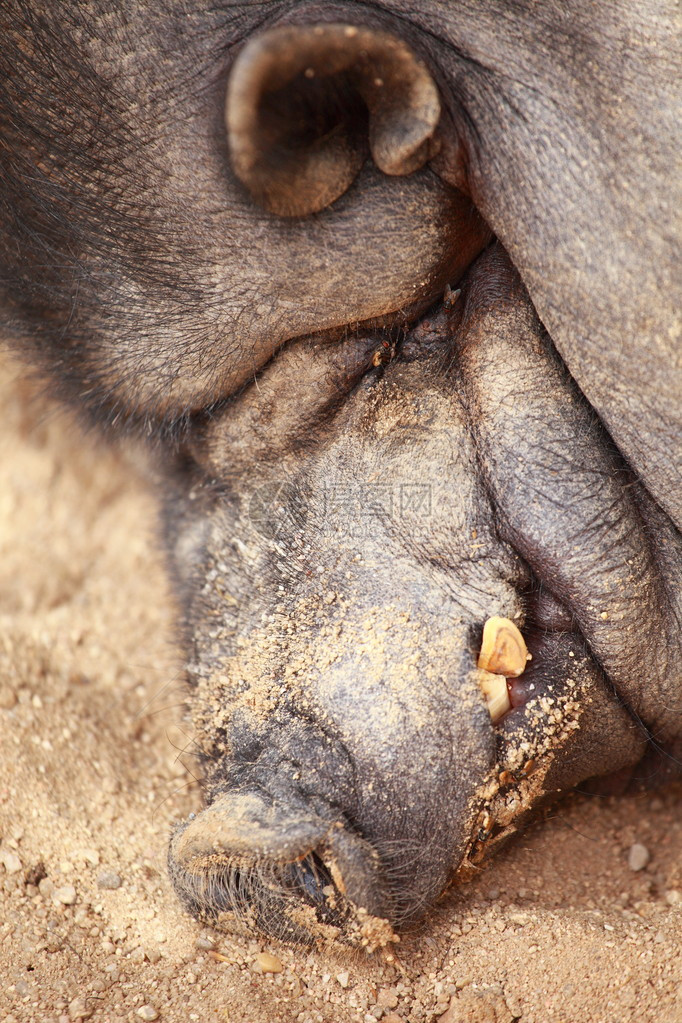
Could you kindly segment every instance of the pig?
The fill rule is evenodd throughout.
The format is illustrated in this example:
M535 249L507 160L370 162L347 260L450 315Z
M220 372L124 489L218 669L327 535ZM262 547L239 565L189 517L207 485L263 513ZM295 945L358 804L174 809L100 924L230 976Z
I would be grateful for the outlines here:
M2 5L0 270L4 335L84 419L109 435L146 437L159 486L164 542L180 609L178 632L187 654L188 703L202 763L205 806L172 831L167 862L176 891L193 915L221 927L252 927L291 942L341 941L371 950L391 944L457 880L464 879L548 802L575 785L649 784L679 775L682 752L682 366L680 355L678 116L681 61L672 5L483 2L245 3L9 0Z

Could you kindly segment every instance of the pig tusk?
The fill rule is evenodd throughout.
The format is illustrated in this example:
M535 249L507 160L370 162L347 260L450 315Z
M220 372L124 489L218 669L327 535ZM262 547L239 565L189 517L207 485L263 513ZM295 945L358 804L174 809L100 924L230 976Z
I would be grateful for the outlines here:
M511 709L511 705L506 678L502 675L479 669L477 673L477 682L485 698L488 710L494 725Z
M510 619L495 616L485 622L480 653L477 662L478 668L506 678L516 678L524 672L527 663L531 658L519 629Z

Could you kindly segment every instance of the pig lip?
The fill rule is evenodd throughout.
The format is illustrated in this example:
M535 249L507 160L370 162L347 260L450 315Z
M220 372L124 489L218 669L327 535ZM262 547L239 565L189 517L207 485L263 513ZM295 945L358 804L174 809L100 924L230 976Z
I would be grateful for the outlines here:
M370 950L397 939L387 918L390 914L380 882L367 888L368 875L361 867L357 876L339 874L338 863L329 844L323 841L320 847L289 861L232 855L224 851L187 862L174 854L174 840L183 833L187 821L176 829L168 850L169 871L178 896L192 915L214 926L231 929L236 921L251 931L254 925L262 932L294 945L311 945L338 941ZM338 821L329 826L329 833L353 843L358 841L357 834L347 825ZM346 892L346 879L352 888L359 883L367 898L354 899ZM361 902L370 906L369 912Z

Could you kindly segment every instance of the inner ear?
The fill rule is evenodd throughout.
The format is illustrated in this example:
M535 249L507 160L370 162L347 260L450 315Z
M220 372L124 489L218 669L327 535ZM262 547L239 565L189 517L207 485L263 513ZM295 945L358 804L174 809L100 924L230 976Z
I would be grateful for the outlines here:
M357 175L369 151L380 170L389 175L408 175L419 168L436 153L434 135L440 115L439 93L429 72L404 41L384 31L344 24L276 27L249 41L235 61L227 87L226 122L234 171L256 200L271 212L285 216L303 215L321 210L344 193Z

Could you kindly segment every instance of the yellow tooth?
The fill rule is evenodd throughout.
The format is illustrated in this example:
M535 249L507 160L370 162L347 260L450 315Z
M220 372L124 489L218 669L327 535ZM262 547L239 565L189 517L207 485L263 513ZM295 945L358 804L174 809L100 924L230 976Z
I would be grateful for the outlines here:
M527 661L531 659L524 640L517 626L509 619L496 616L485 621L481 649L477 664L480 669L510 678L519 677L525 669Z
M511 706L506 679L503 675L491 673L485 670L479 669L477 676L478 684L486 700L491 719L494 724L511 709Z

